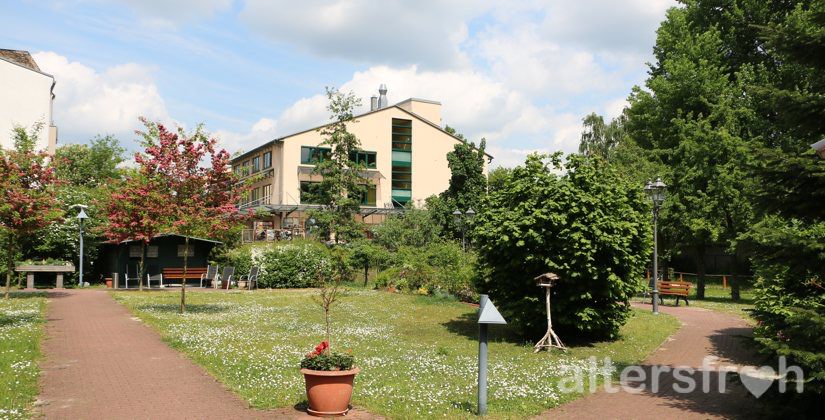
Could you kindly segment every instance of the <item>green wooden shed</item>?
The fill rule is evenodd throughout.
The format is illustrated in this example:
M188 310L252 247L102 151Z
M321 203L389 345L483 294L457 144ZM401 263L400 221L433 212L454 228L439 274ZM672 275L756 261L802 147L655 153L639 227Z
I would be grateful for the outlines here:
M125 288L127 284L126 278L129 277L128 287L133 288L138 286L137 276L140 259L141 245L139 241L133 240L128 240L118 243L110 243L105 246L102 253L103 261L105 265L104 271L106 277L115 278L114 274L117 273L119 288ZM166 268L183 268L185 242L186 236L174 234L162 234L154 237L146 247L145 272L148 276L159 274ZM208 264L208 258L213 248L222 243L219 241L189 236L188 268L206 268ZM187 280L187 285L198 285L200 281L191 278Z

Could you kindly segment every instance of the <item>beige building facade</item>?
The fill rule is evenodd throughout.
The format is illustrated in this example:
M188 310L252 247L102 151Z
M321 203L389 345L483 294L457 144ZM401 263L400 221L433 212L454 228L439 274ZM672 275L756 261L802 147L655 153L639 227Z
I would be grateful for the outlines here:
M373 97L371 111L358 116L346 128L360 140L362 150L350 156L367 166L365 177L369 180L369 192L363 197L360 218L367 224L380 223L387 214L398 212L413 205L421 206L426 198L440 193L447 189L451 177L446 155L462 140L441 129L441 103L433 101L412 98L393 105L387 105L383 85L381 99ZM255 209L268 215L254 223L246 239L268 239L285 229L298 234L304 233L307 227L307 210L320 207L312 201L312 185L320 180L313 172L315 165L329 151L323 145L322 126L275 139L233 159L233 170L242 177L256 177L251 192L242 207Z

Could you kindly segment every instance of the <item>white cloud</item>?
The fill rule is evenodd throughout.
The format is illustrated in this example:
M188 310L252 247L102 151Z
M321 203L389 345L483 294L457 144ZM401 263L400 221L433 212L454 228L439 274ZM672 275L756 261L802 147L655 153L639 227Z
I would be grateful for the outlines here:
M253 125L248 133L238 133L225 130L219 130L212 133L212 136L218 139L220 147L225 149L231 153L242 152L261 145L270 140L276 138L277 121L269 118L261 118Z
M464 61L458 47L468 34L466 22L485 9L487 1L461 0L446 2L435 0L424 0L413 2L401 0L307 0L299 2L287 0L247 0L239 17L254 31L277 43L294 46L301 50L327 58L332 57L373 64L407 65L414 64L441 68L455 66Z
M144 116L151 119L169 120L169 116L164 102L153 80L153 69L139 64L129 63L108 68L101 72L53 52L38 52L33 55L35 60L43 71L54 75L56 81L54 107L54 120L59 128L62 142L84 140L90 135L99 134L113 134L128 135L135 129L141 127L137 117ZM84 136L84 138L72 138L72 136Z

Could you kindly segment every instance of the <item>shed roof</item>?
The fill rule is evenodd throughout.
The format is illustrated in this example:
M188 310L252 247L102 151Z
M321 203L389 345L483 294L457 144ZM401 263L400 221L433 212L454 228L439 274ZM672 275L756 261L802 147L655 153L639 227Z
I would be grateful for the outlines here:
M164 234L160 234L153 237L152 240L165 237L172 237L170 236L185 238L188 236L184 235L168 233ZM219 244L223 242L219 241L191 236L187 237L192 240L207 242ZM128 239L119 243L123 244L137 241L134 239Z

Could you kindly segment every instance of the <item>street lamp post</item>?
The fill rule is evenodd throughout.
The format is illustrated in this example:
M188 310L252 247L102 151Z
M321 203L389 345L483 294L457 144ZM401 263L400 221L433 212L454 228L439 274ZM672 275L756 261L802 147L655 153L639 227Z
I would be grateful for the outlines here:
M653 260L652 305L653 314L659 314L658 305L659 305L658 276L658 218L659 210L664 200L665 196L666 185L659 177L653 182L648 182L645 187L645 191L651 199L653 203L653 220L654 226L653 231L654 247Z
M84 266L84 245L83 230L84 222L88 217L84 210L88 206L80 205L76 205L81 209L76 217L79 221L79 287L83 288L84 282L83 283Z
M459 225L462 235L462 246L464 251L466 252L466 233L467 221L473 219L476 215L475 211L470 207L466 212L462 213L458 208L452 213L454 218L455 223Z

